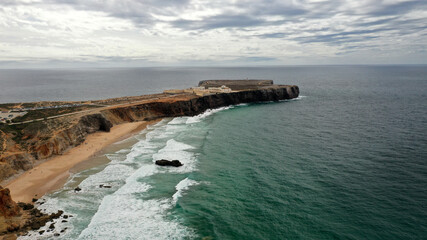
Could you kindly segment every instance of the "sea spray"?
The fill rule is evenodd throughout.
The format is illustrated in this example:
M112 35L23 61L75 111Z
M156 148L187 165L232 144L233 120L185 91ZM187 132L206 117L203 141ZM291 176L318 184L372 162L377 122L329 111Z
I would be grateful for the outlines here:
M152 239L171 239L194 238L197 234L191 229L181 224L182 220L173 215L172 210L180 197L192 186L201 184L188 178L189 174L197 170L197 159L198 153L209 130L203 121L213 114L234 107L230 106L218 109L209 110L202 114L192 117L182 117L171 119L165 119L152 126L148 127L134 138L138 140L132 147L106 154L110 163L85 170L72 176L63 189L45 197L45 202L42 209L47 212L62 208L67 215L74 216L65 222L58 222L56 230L41 235L37 232L33 232L22 239L47 239L65 229L61 234L62 238L69 239L104 239L108 238L123 239L127 238ZM161 167L154 165L154 161L159 159L180 160L184 165L178 168ZM82 191L77 193L72 190L78 185Z
M177 203L178 199L183 196L183 192L184 192L190 188L192 186L194 186L200 184L200 183L194 180L187 178L185 178L185 179L181 181L175 186L176 190L176 192L172 197L173 201L172 201L174 204Z

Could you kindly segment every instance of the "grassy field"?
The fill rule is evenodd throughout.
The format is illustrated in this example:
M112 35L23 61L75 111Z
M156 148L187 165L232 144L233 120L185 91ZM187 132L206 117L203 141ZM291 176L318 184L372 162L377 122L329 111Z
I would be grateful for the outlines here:
M85 105L81 106L73 107L55 108L49 109L33 110L29 111L26 115L18 117L12 120L12 122L21 122L25 121L38 119L43 118L70 113L80 111L96 108L98 108L101 106L91 105Z
M0 130L4 132L4 133L11 134L13 135L12 139L18 144L25 143L24 138L23 140L24 135L36 135L39 130L47 127L46 123L42 121L38 122L35 122L26 124L14 125L0 124Z
M84 102L59 102L61 101L55 102L50 102L46 101L44 102L37 102L19 103L1 103L0 105L0 109L7 110L11 110L15 108L33 108L47 106L52 106L70 104L81 104Z

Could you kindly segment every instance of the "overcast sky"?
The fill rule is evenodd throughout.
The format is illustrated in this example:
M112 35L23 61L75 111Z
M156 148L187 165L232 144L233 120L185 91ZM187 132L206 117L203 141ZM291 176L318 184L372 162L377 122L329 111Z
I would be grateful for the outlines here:
M47 0L0 0L0 68L25 67L101 66L211 66L238 65L292 65L315 64L427 64L427 0L267 0L261 1L247 0Z

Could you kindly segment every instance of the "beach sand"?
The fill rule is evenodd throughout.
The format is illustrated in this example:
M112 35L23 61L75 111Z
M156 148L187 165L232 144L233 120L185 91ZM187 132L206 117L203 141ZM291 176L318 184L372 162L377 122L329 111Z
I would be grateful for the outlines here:
M32 169L27 171L11 181L5 186L11 190L12 199L17 202L31 202L33 198L39 198L48 193L58 189L64 185L70 175L70 170L77 165L88 162L109 145L127 138L145 129L147 125L154 123L158 121L145 121L143 122L125 123L111 127L110 132L98 132L89 135L83 143L77 147L73 148L61 155L53 157L40 164Z

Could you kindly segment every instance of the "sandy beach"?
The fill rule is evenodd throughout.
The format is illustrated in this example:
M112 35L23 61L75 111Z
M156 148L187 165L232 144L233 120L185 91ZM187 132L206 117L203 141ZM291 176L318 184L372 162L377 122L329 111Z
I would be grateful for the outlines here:
M62 155L53 157L35 167L9 182L5 187L10 188L12 197L15 201L27 202L31 202L33 198L39 198L46 194L63 186L70 175L70 170L76 165L88 160L98 154L101 150L114 143L129 137L133 134L140 132L149 124L155 123L157 121L146 121L142 122L123 123L119 125L113 126L109 132L97 132L88 136L86 140L80 145L66 152Z

